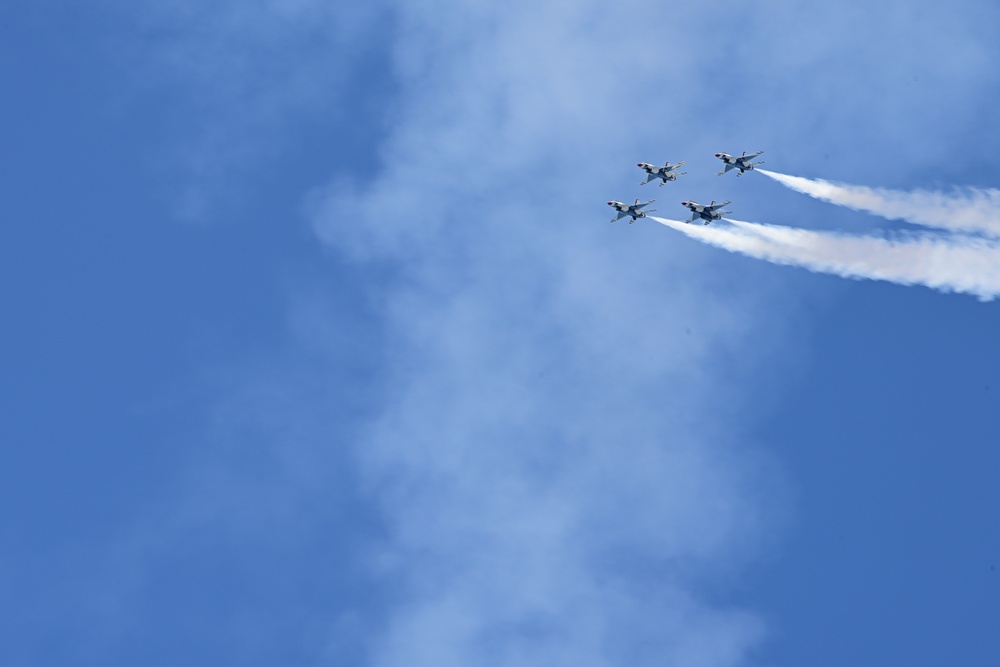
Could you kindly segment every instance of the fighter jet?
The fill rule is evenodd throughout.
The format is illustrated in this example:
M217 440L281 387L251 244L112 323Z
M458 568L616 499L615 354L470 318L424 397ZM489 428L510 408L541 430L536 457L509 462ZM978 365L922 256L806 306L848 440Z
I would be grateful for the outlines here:
M682 205L688 208L692 213L691 218L685 222L689 223L701 218L707 226L711 221L722 219L723 215L731 214L733 211L718 211L723 207L731 203L731 200L717 204L714 199L710 205L701 205L695 202L691 201L682 202Z
M717 173L722 175L735 168L740 170L739 176L743 175L746 171L752 170L757 166L764 163L763 161L757 162L751 162L752 159L761 155L764 151L759 151L750 155L744 151L742 156L734 156L724 153L718 153L714 155L725 163L724 170Z
M647 179L639 184L643 185L657 179L661 179L662 183L658 183L661 188L666 182L676 180L677 176L686 174L687 172L675 172L675 170L685 164L683 161L673 165L668 162L663 167L659 167L646 162L638 163L638 167L642 168L647 174Z
M637 198L634 204L630 205L625 203L614 200L608 202L608 205L613 207L617 212L617 216L610 221L614 222L627 216L631 216L630 225L639 218L646 217L647 213L653 212L654 210L645 211L641 210L656 200L651 200L640 203Z

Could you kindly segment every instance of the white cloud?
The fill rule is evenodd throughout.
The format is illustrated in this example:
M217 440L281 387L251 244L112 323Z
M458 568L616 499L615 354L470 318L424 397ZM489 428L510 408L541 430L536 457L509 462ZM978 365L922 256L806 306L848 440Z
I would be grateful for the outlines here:
M383 296L394 389L358 449L371 495L379 501L393 530L382 563L403 580L399 603L374 654L377 666L675 664L717 666L741 664L764 635L762 622L751 613L701 597L699 578L708 568L730 573L745 565L770 530L767 508L773 477L752 450L734 450L720 355L745 373L759 358L731 359L752 332L754 299L745 293L722 294L694 286L688 277L702 262L665 243L643 247L648 228L606 225L609 182L634 189L654 108L657 130L689 120L689 109L675 103L672 92L691 79L683 52L664 62L623 45L619 26L628 25L639 42L654 43L669 14L644 3L548 2L531 4L409 3L399 8L400 42L397 57L404 86L395 132L381 146L382 173L360 186L345 179L312 197L309 208L320 237L344 254L399 273ZM696 144L675 140L670 148L680 160Z

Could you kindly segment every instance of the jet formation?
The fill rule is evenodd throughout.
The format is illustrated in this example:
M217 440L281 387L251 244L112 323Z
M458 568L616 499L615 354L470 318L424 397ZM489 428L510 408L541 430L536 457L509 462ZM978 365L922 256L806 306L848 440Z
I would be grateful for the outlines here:
M646 173L646 179L639 184L644 185L658 179L662 182L658 184L659 188L687 173L676 171L687 162L682 161L672 165L668 160L662 167L646 162L641 162L636 165ZM732 202L728 200L718 205L714 200L708 205L703 205L693 201L684 201L681 205L688 208L693 215L685 222L689 223L701 220L706 225L713 221L722 219L733 212L719 210ZM744 151L739 157L724 153L716 153L715 157L723 161L725 165L724 169L717 174L721 176L737 168L740 176L765 162L761 161L752 161L764 152L760 151L749 155ZM617 211L617 216L610 221L614 222L625 217L630 217L629 224L634 223L637 219L645 217L654 209L644 210L653 200L641 202L637 198L632 205L615 200L607 202Z

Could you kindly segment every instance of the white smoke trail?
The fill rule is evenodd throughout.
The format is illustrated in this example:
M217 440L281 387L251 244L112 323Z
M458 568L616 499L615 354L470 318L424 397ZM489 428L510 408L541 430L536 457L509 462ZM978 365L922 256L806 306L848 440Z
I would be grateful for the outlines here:
M866 236L856 236L736 221L729 225L708 227L650 216L656 221L706 243L732 251L780 264L799 266L815 272L829 273L848 278L882 280L904 285L920 284L945 292L965 292L988 301L1000 295L1000 242L971 237L948 237L925 235L898 240L890 240Z
M893 220L903 220L920 225L956 231L972 232L1000 236L1000 190L971 188L955 189L950 192L937 192L924 190L902 191L853 185L787 175L762 169L756 169L761 173L792 189L817 199L857 210L871 213Z

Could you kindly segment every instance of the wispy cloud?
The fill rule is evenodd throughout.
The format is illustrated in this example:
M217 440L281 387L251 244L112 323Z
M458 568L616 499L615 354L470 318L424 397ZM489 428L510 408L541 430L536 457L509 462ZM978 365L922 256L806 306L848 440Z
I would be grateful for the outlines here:
M846 184L788 175L762 169L758 171L792 189L817 199L860 211L868 212L893 220L902 220L919 225L955 231L981 233L993 236L1000 235L1000 189L956 188L948 192L921 190L903 191Z
M934 235L914 235L893 239L825 232L738 221L709 227L654 217L656 221L706 243L735 252L776 263L798 266L814 271L833 274L848 278L882 280L905 285L923 285L945 292L966 292L988 301L1000 294L1000 242L964 236Z
M716 404L725 387L715 360L745 339L755 325L738 296L701 290L683 278L697 260L680 256L668 267L653 248L636 248L623 228L579 222L595 219L594 193L605 189L612 173L634 188L636 159L650 108L666 108L658 120L669 125L689 113L671 94L689 78L682 66L693 56L677 53L667 65L606 43L607 25L631 25L637 39L658 40L666 18L643 2L549 1L524 6L453 2L401 7L399 56L405 113L381 147L381 172L363 184L344 179L316 194L309 207L319 236L344 255L375 268L389 266L396 276L378 296L393 345L388 353L392 390L357 448L369 487L392 529L382 563L402 581L386 634L375 641L374 663L382 667L451 667L654 664L724 667L740 664L766 634L761 618L737 604L713 602L703 591L702 573L729 576L757 551L770 525L768 472L751 446L735 451L727 407ZM642 105L623 105L638 80L645 80ZM612 243L629 257L609 252ZM666 297L662 285L678 285Z

